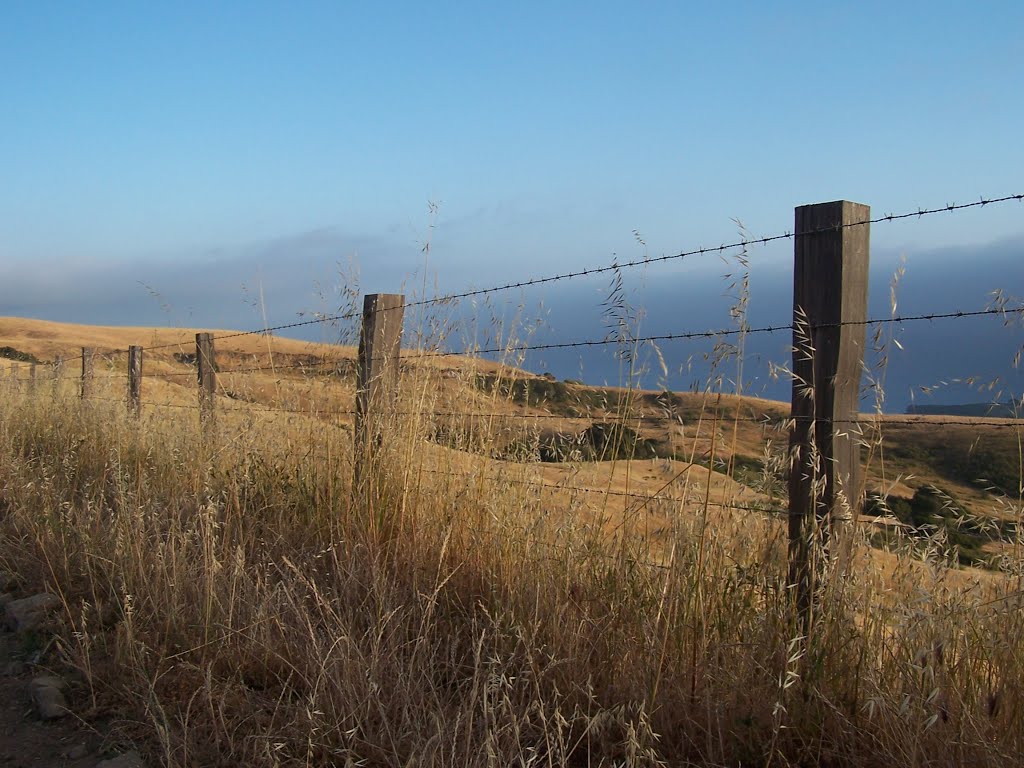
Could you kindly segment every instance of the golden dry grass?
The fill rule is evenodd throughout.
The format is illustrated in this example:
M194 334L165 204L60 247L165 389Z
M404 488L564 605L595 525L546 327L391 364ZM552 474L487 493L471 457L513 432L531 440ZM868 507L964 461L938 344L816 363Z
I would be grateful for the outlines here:
M755 456L785 435L735 417L749 411L782 416L782 405L731 397L683 396L681 405L699 417L671 436L678 459L543 464L494 458L520 416L544 412L474 385L478 371L519 377L517 370L469 360L408 361L401 401L364 492L352 494L351 382L321 369L288 368L308 357L350 359L352 351L279 339L239 337L217 345L222 367L276 365L274 370L221 375L222 396L215 432L200 430L192 369L169 354L146 357L147 377L140 421L125 416L123 360L111 359L92 402L78 400L70 374L62 384L38 381L35 393L0 382L0 567L16 571L28 586L58 591L65 605L58 658L82 671L86 682L72 693L83 711L123 713L122 738L139 739L155 759L168 766L473 765L1008 765L1024 759L1024 658L1020 558L1009 560L1003 573L956 569L940 551L908 547L886 552L859 543L850 573L832 583L809 638L794 618L785 582L785 535L780 518L755 510L781 503L770 484L751 488L722 472L735 456ZM186 339L180 351L191 352L191 331L96 329L0 319L0 342L48 359L83 346L112 349ZM564 429L615 415L598 407L582 417L558 416L553 428ZM471 451L437 439L438 424L469 436Z

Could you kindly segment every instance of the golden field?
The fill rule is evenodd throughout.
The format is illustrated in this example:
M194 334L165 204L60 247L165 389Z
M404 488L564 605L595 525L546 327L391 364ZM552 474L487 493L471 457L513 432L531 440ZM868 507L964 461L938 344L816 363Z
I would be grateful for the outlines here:
M930 525L909 526L884 513L862 518L850 571L830 582L809 636L795 619L786 583L785 404L712 392L661 393L571 385L478 359L404 352L400 394L364 492L353 493L354 348L243 334L217 340L219 410L214 430L200 428L192 329L95 328L0 317L0 344L39 358L34 386L27 381L28 363L16 363L18 381L0 378L0 565L30 588L54 591L63 600L50 662L77 669L82 678L72 695L86 718L116 718L118 732L167 765L256 765L1009 765L1024 759L1024 622L1021 617L1020 489L974 481L972 459L984 450L1020 467L1020 431L937 417L873 417L865 434L864 457L870 489L909 503L934 485L949 499ZM132 420L125 407L127 345L161 348L145 352L142 416ZM77 358L83 345L97 350L94 398L84 402L76 395ZM600 452L565 437L614 435ZM58 354L66 360L60 380L49 364Z

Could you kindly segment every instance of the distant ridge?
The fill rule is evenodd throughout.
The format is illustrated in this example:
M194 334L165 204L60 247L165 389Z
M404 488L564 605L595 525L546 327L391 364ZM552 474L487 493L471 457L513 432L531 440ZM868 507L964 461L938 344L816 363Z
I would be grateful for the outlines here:
M1000 418L1018 418L1024 415L1024 410L1019 402L1015 404L1013 400L1003 403L974 403L945 405L935 404L919 405L913 403L906 408L906 414L927 415L939 415Z

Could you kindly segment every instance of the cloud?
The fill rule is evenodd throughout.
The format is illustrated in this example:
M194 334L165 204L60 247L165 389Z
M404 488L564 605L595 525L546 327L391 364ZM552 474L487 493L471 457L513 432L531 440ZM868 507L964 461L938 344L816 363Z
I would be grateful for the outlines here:
M395 292L420 283L423 255L411 238L359 235L324 227L257 242L162 258L114 262L83 260L35 265L10 261L0 266L0 313L91 324L192 326L214 328L255 328L263 324L258 300L261 287L269 325L295 322L301 312L337 310L339 282L345 280L350 259L356 264L362 292ZM920 388L973 376L984 382L998 377L1020 395L1024 376L1010 364L1022 341L1020 328L1004 328L997 317L910 323L895 330L903 349L890 348L887 409L902 410ZM609 296L611 274L494 294L435 311L453 316L457 327L446 343L453 349L494 336L494 329L480 330L493 314L508 324L528 324L532 343L603 339L615 330L616 318L602 302ZM1024 296L1020 265L1024 252L1024 236L987 244L911 251L897 291L897 312L915 314L984 308L993 289ZM728 306L737 299L722 275L740 269L712 257L691 266L672 263L622 271L624 295L642 336L732 327ZM790 320L792 282L789 257L780 249L751 252L749 316L750 326L786 325ZM495 271L506 277L518 262L501 253L490 252L485 261L475 260L455 225L451 244L430 257L440 293L491 284ZM665 381L654 349L646 348L644 385L686 389L710 376L715 342L697 340L663 341L658 348L669 369ZM524 364L533 370L598 383L622 383L624 368L611 347L531 352ZM746 391L784 400L789 398L789 383L770 379L767 362L788 363L790 333L750 335L743 372ZM899 263L900 251L882 246L872 252L869 316L889 315L889 282ZM988 397L962 384L944 384L933 396L935 402L960 402ZM305 338L327 339L330 331L315 326L300 332ZM738 376L734 360L718 368L730 380ZM549 262L541 275L565 269ZM482 209L468 216L488 218Z
M1024 392L1024 372L1012 366L1014 355L1024 342L1020 325L1006 327L1001 317L916 321L890 327L903 349L889 345L885 408L902 411L913 397L920 403L924 387L932 390L926 402L982 401L1000 391ZM1024 299L1024 283L1019 266L1024 255L1024 236L983 245L925 250L910 254L896 290L898 314L913 315L985 309L997 289ZM624 271L625 294L638 316L640 336L684 333L736 327L728 312L737 294L721 276L728 269L721 263L717 280L709 275L688 282L683 275L659 281L653 268L646 276ZM601 305L608 294L608 279L569 283L552 297L543 316L547 326L534 342L605 339L614 321ZM657 354L649 347L642 352L643 385L687 389L712 375L712 361L724 351L713 340L693 339L659 342L659 353L669 368L666 380ZM593 383L624 384L624 367L613 348L583 348L530 353L525 365L535 371L551 371L560 377L581 378ZM754 256L750 273L749 325L754 328L789 324L792 311L792 275L776 260L766 260L766 268ZM789 364L791 333L751 334L746 341L743 374L745 391L776 399L789 400L790 382L770 379L768 362ZM890 282L899 263L899 251L880 249L873 255L869 293L869 318L890 317ZM720 363L716 373L734 382L739 373L734 359ZM980 384L998 380L991 393ZM733 336L718 341L736 342ZM973 377L973 386L963 381Z
M329 291L340 279L338 266L355 257L360 264L364 278L373 283L390 282L395 274L405 274L414 266L402 245L386 238L345 234L332 229L319 229L255 243L209 249L200 254L182 254L177 257L106 262L71 260L35 266L24 263L9 263L0 272L0 313L91 324L138 325L194 325L212 327L245 327L260 323L253 305L261 287L271 323L294 321L298 311L318 309L317 285Z

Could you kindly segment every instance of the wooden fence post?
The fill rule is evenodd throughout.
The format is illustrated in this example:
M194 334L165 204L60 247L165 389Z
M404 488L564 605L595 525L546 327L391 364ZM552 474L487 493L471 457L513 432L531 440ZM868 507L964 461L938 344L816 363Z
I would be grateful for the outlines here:
M200 412L200 419L204 427L212 427L215 422L216 374L216 361L212 333L196 333L196 354L199 390Z
M64 364L63 355L56 355L54 359L52 371L53 377L52 386L53 384L53 396L55 397L59 394L60 388L60 383L63 377Z
M381 429L384 414L392 407L396 393L400 367L399 362L404 311L404 294L371 294L365 296L358 354L358 367L356 397L354 483L355 488L364 487L367 470L382 439Z
M29 365L28 387L28 391L31 396L36 395L37 377L37 367L35 362L31 362Z
M128 351L128 408L129 414L137 418L140 414L141 406L141 394L143 347L130 344Z
M789 495L789 584L795 591L797 609L806 629L813 624L815 608L827 567L845 569L852 538L852 528L861 507L863 491L859 431L857 423L859 389L866 334L870 207L845 200L799 207L795 209L795 237L792 426L790 438Z
M94 367L95 349L87 347L82 347L81 358L82 365L81 374L81 397L83 400L92 397L94 386Z

